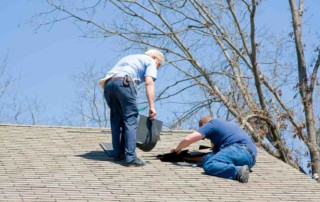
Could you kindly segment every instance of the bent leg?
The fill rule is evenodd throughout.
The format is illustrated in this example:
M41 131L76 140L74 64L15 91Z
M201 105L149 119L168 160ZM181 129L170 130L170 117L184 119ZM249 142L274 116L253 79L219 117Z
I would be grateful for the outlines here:
M203 162L203 168L206 174L224 178L229 179L235 179L236 173L237 175L237 170L236 166L232 164L232 160L230 160L230 158L226 156L222 153L218 152L217 154L209 154L204 157Z
M209 154L204 157L203 162L203 168L206 174L207 174L224 178L231 179L236 179L238 171L240 170L242 166L247 165L253 164L252 163L252 162L250 154L242 147L238 145L232 145L228 147L223 149L216 154Z

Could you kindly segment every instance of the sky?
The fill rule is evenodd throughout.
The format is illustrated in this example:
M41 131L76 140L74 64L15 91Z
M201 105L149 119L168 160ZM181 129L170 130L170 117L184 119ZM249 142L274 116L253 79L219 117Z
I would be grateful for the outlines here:
M16 82L21 94L29 98L35 98L41 103L46 106L46 113L50 116L60 117L64 113L66 105L75 101L75 96L76 83L72 80L72 76L77 73L81 72L86 65L95 64L95 66L102 67L115 63L117 59L124 55L119 44L114 44L112 40L105 40L103 41L81 38L78 30L68 22L61 22L52 27L48 26L37 30L30 22L33 16L37 13L43 11L43 5L41 0L0 0L0 59L8 56L7 67L10 74L14 77L20 77ZM270 0L266 0L258 18L270 28L280 32L290 27L282 26L290 20L290 15L288 11L288 1ZM315 19L320 19L319 12L312 12L312 9L320 8L320 1L314 0L306 0L306 4L311 3L309 8L313 14L308 16L311 20L307 22L312 24L316 21L315 27L320 25Z
M41 0L28 1L24 0L0 0L0 58L7 56L7 67L10 74L15 78L19 77L16 83L23 95L29 98L35 98L46 106L46 111L50 116L55 115L58 117L62 115L66 104L75 101L75 91L76 85L72 79L73 75L80 72L87 65L94 64L101 67L106 64L119 54L115 46L97 41L81 38L78 30L67 22L60 23L53 27L43 27L36 31L36 27L30 22L35 14L43 10Z

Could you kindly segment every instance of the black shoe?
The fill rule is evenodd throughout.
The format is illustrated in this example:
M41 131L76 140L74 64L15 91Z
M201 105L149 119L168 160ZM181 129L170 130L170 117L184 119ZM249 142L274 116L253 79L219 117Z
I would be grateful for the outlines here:
M239 182L243 183L247 183L249 178L249 173L250 173L249 169L247 165L245 165L241 167L237 174L237 177L236 177Z
M123 165L127 167L138 167L145 166L146 164L146 162L138 158L136 158L136 159L130 162L123 161L122 164Z
M119 162L124 160L125 158L125 156L123 155L119 155L121 156L114 157L114 161Z
M124 156L125 155L118 155L120 156L115 155L113 150L105 150L105 154L106 153L108 157L113 158L114 161L121 161L125 159Z

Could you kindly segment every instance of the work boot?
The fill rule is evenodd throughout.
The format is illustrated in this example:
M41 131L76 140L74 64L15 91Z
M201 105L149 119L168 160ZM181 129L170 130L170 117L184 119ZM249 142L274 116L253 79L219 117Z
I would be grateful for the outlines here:
M238 170L236 178L239 182L243 183L247 183L249 178L249 172L250 174L249 167L246 165L243 166Z
M145 166L146 164L146 162L145 161L138 158L136 158L136 159L130 162L124 161L122 161L122 165L126 166L127 167L138 167Z

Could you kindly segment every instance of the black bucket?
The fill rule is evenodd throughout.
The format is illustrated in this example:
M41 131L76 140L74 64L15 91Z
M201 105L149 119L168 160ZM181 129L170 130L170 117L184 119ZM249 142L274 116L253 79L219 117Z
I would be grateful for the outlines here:
M162 121L154 119L155 120L150 120L147 116L139 115L139 121L137 129L137 138L136 136L137 147L143 151L147 152L152 150L156 145L158 140L160 139L160 135L163 123Z

